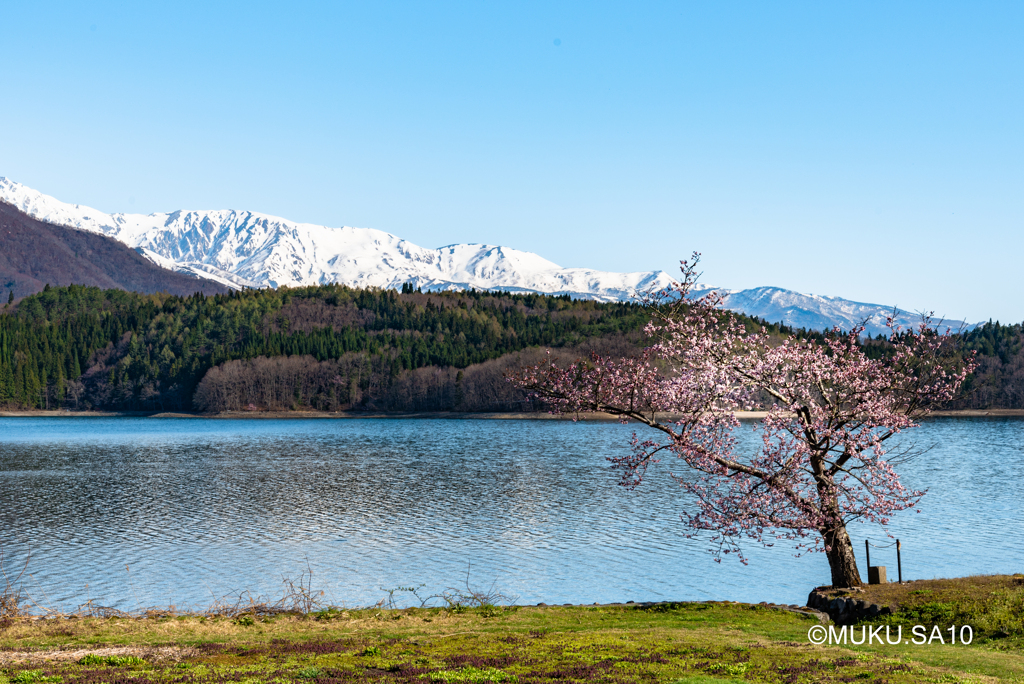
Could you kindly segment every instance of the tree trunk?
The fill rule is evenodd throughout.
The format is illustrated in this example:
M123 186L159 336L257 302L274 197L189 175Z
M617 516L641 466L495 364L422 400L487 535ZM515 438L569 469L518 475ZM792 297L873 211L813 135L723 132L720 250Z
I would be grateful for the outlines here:
M830 567L833 587L855 587L863 585L858 571L852 543L844 525L839 524L836 528L821 531L825 544L829 548L826 552Z

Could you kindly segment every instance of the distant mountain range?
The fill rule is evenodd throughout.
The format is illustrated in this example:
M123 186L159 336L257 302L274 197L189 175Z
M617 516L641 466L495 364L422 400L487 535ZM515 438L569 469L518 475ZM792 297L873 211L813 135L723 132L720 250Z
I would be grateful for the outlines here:
M535 254L496 245L456 244L434 249L423 248L383 231L364 228L317 226L248 211L179 211L146 215L105 213L89 207L64 203L9 179L0 177L0 199L36 219L114 238L164 268L232 287L272 287L340 283L355 287L399 288L407 282L426 291L475 289L561 294L604 301L627 300L638 290L661 289L674 281L663 271L616 273L583 268L563 268ZM885 333L885 319L894 307L799 293L771 286L738 291L704 286L699 292L717 289L725 296L724 307L786 325L822 330L838 325L845 330L866 321L867 333ZM900 311L897 321L906 327L918 324L920 316Z

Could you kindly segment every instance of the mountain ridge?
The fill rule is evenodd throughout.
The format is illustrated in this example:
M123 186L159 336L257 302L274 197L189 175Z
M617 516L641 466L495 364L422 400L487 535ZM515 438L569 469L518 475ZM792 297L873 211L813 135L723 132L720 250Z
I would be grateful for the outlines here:
M166 292L186 296L199 292L210 295L228 291L226 287L210 281L187 276L174 269L164 269L122 243L109 237L37 220L11 204L0 201L0 287L6 297L9 291L18 299L43 290L46 285L61 286L77 284L109 289L113 288L146 293Z
M564 268L536 254L498 245L476 244L453 244L434 249L421 247L389 233L371 228L317 226L251 211L231 210L194 211L186 210L149 214L108 214L84 205L68 204L0 176L0 198L39 220L108 236L128 245L161 267L217 282L232 288L293 286L338 283L356 287L398 288L407 283L427 291L470 289L535 292L607 301L626 301L638 291L661 290L675 281L663 271L616 273L583 268ZM885 320L895 307L799 293L772 286L738 290L701 286L695 294L718 290L723 297L723 307L794 327L822 330L837 326L847 330L864 323L867 334L886 333ZM904 327L916 327L920 316L899 311L895 321ZM963 324L953 320L952 328Z
M606 301L626 300L637 289L668 287L673 280L661 271L621 274L578 268L565 269L535 254L497 245L458 244L430 250L378 229L345 227L334 228L294 222L257 212L232 210L194 211L181 210L147 215L108 214L87 206L67 204L5 178L0 178L0 198L41 220L106 235L135 248L161 265L172 262L178 269L229 282L236 287L270 287L310 285L336 282L356 287L398 288L407 282L427 290L468 289L503 289L575 295Z

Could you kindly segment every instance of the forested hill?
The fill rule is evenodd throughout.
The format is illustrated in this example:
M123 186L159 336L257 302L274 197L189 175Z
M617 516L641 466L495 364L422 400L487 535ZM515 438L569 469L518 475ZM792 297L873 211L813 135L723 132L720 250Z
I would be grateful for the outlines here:
M609 344L639 330L646 320L641 308L630 304L607 304L541 295L500 295L477 292L426 294L411 291L359 290L332 285L299 289L249 290L214 296L147 295L79 286L49 288L0 315L0 406L165 410L309 407L319 409L481 409L523 400L506 396L506 388L482 389L492 380L501 380L497 367L485 368L486 363L531 347L577 345L589 339L607 339ZM434 378L430 396L403 396L423 384L421 376ZM492 396L487 402L475 396L474 388ZM216 370L200 385L210 368Z
M539 360L545 348L557 348L566 358L592 350L617 355L636 353L647 316L642 307L626 303L603 303L560 296L474 292L431 293L358 290L338 285L241 291L211 296L149 295L76 285L50 288L0 309L0 407L135 410L198 410L202 411L288 409L406 411L470 411L531 410L527 397L501 379L504 369ZM990 323L965 335L965 346L979 350L982 365L956 406L966 408L1024 408L1024 359L1021 327ZM746 318L750 328L764 323ZM792 332L769 324L774 332Z
M988 408L1024 408L1024 326L1020 324L1006 325L991 321L964 334L964 347L977 351L979 364L978 369L966 382L963 390L953 406L957 408L983 409Z

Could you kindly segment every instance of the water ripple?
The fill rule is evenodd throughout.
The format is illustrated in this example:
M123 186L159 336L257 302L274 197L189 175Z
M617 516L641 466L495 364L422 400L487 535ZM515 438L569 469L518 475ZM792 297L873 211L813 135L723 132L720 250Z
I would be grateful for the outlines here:
M0 544L9 567L29 558L30 591L52 605L70 607L89 598L124 609L166 604L201 606L244 588L263 595L280 595L283 577L297 578L309 566L334 603L366 606L382 597L382 588L424 584L428 593L463 583L470 563L472 583L519 594L522 602L574 603L671 598L803 602L809 587L828 582L827 562L819 555L796 559L786 548L749 548L750 566L730 560L715 565L701 540L685 539L679 517L689 502L664 472L633 493L619 487L605 457L621 454L632 429L621 425L526 421L371 420L348 421L230 421L126 419L7 419L0 419ZM912 438L932 450L902 469L906 485L930 489L919 514L899 514L890 531L903 540L905 576L928 577L1024 570L1024 536L1018 504L1024 495L1024 420L945 419L927 422ZM854 527L858 551L865 536L887 543L879 528ZM876 551L875 561L894 566L886 551ZM753 445L751 431L740 436Z

